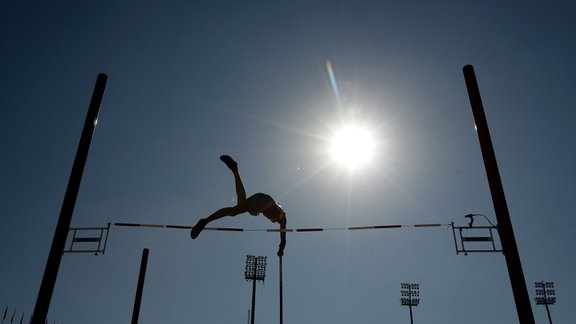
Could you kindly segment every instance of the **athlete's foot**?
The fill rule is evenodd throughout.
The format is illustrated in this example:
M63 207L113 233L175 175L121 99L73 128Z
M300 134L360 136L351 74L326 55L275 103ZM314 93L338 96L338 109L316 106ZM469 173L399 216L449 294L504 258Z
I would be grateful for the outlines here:
M222 155L221 157L220 155L220 160L224 163L225 163L228 168L232 170L237 169L237 162L232 159L229 155Z
M203 218L198 221L196 225L192 228L191 233L191 238L193 239L197 238L200 233L204 228L207 224L208 222L207 220Z

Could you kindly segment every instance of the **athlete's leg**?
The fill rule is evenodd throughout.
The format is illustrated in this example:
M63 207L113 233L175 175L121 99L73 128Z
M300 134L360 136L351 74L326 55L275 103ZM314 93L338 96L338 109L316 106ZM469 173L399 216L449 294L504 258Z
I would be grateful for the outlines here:
M237 198L237 206L241 206L245 205L246 199L246 192L244 187L237 167L236 169L232 169L232 171L234 175L235 182L235 186Z
M246 204L246 194L238 169L237 164L229 155L223 155L219 157L228 167L233 172L235 180L235 185L237 197L237 206L221 208L206 218L200 219L192 229L191 236L194 240L208 223L223 217L230 216L235 216L248 211Z
M229 155L223 155L219 157L228 167L232 172L234 176L235 182L235 186L237 198L237 205L242 207L246 201L246 192L241 179L236 161L233 160Z
M228 207L222 208L218 210L206 218L206 222L211 222L220 218L230 216L235 216L239 214L243 213L247 211L242 208L239 208L239 206L236 206L232 207Z
M205 227L208 223L223 217L231 216L235 216L239 214L247 212L246 208L242 206L236 206L232 207L228 207L222 208L213 213L209 217L200 219L195 226L191 229L191 235L192 239L195 239Z

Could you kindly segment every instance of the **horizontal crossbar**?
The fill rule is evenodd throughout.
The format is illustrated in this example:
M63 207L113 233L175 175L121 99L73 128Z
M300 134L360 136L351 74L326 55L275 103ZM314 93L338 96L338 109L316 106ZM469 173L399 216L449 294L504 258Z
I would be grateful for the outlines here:
M431 224L398 225L400 224L390 225L360 226L333 228L305 228L283 229L273 228L275 229L247 229L241 228L219 227L207 227L203 230L216 231L245 232L314 232L331 231L360 230L381 229L402 228L413 227L417 228L428 227L436 227L451 226L451 224L445 224L433 223ZM114 226L125 227L163 228L172 229L191 230L193 226L175 225L147 224L135 223L114 223Z

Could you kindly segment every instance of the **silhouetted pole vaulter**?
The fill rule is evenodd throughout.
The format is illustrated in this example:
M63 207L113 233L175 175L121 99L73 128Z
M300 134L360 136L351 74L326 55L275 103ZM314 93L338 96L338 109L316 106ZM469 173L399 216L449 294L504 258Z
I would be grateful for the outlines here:
M496 216L498 224L497 224L504 256L506 261L518 315L521 324L535 324L530 301L517 246L501 180L484 110L473 66L467 64L463 69L466 84L472 109L483 158Z
M148 261L149 249L145 248L143 250L141 263L139 273L137 288L133 310L132 319L131 324L138 324L141 303L147 266Z
M76 201L94 130L96 126L102 100L107 80L106 74L100 73L97 78L95 87L93 93L81 136L65 195L50 251L38 295L33 315L32 314L31 324L44 324L46 320L62 257Z
M208 223L226 216L234 216L247 212L254 216L262 214L271 221L280 224L280 238L281 240L277 254L281 258L286 244L286 214L283 208L277 203L270 196L263 193L257 193L247 198L245 189L240 176L237 164L229 155L222 155L220 158L232 172L234 176L237 199L236 206L222 208L213 213L209 217L200 219L191 231L191 238L195 240Z

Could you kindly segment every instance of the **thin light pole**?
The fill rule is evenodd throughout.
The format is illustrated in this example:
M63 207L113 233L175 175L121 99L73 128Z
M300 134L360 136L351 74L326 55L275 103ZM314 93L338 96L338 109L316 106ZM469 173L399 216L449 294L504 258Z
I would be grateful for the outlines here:
M521 324L535 324L531 305L518 250L508 209L495 155L483 106L473 66L467 64L463 69L465 79L481 149L494 207L497 220L498 231L500 236L502 248L506 261L516 306L518 316Z
M256 279L254 278L251 280L253 281L252 292L252 307L251 320L251 324L254 324L255 322L255 307L256 289Z
M145 248L143 250L140 268L139 272L139 276L133 311L131 324L138 324L141 303L147 267L149 253L149 249Z
M93 134L96 126L102 100L107 80L107 75L102 73L98 75L85 121L65 195L45 269L31 321L31 324L45 324L59 269L75 205L79 190L84 169L86 163Z

